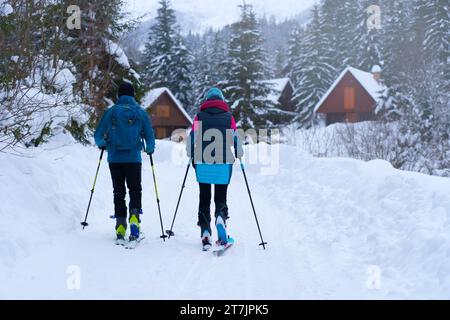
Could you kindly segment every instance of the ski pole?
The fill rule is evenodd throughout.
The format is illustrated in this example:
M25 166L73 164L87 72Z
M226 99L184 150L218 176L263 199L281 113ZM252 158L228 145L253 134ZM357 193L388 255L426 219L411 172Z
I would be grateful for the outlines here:
M240 162L240 164L244 177L250 200L255 218L259 233L261 240L260 246L263 246L264 250L267 248L265 247L267 244L268 243L264 242L260 227L259 223L255 209L251 193L248 182L245 170L244 165L241 158L239 158Z
M174 216L172 222L170 230L166 230L166 234L167 233L169 237L168 237L169 239L173 236L175 235L173 231L173 229L179 206L182 196L188 174L190 167L191 163L189 162L187 166L187 167L183 182L179 196L176 207Z
M159 214L160 221L161 225L162 235L160 238L162 238L164 242L167 237L164 233L163 221L162 218L160 206L160 202L158 190L156 180L154 165L152 154L150 154L150 159L153 177L155 192L157 203Z
M88 225L87 220L91 204L94 192L100 167L104 153L105 149L102 149L95 177L93 186L91 190L91 193L89 202L85 217L85 221L80 224L83 226L83 231Z

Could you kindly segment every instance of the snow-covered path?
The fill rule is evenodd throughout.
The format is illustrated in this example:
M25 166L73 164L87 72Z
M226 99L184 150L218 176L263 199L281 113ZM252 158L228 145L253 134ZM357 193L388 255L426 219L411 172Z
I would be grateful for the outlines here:
M258 166L248 166L248 175L265 240L270 244L265 252L258 246L259 237L242 175L237 165L229 194L230 217L229 228L238 243L221 259L200 250L198 229L196 225L197 186L191 170L174 230L177 235L164 243L158 238L161 234L150 169L147 161L144 166L144 212L143 230L147 238L134 252L112 245L114 221L107 218L112 213L112 190L106 162L102 166L89 220L90 226L82 232L79 223L84 216L98 154L94 148L69 146L43 153L31 159L0 155L0 220L0 298L94 299L98 298L137 299L247 299L450 298L450 182L446 179L396 171L380 160L368 163L344 159L316 159L284 145L281 149L281 170L274 176L260 176ZM185 168L182 163L176 165L170 159L175 145L161 141L155 158L165 227L170 225ZM380 290L370 290L367 286L369 265L381 270ZM76 266L81 274L81 290L69 290L67 284L71 271L70 266Z

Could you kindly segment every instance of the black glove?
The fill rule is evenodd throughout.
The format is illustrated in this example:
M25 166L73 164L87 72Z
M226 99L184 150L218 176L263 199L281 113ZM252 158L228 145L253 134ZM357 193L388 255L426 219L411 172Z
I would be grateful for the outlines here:
M103 147L99 147L99 148L101 151L105 151L106 149L106 148L104 145Z

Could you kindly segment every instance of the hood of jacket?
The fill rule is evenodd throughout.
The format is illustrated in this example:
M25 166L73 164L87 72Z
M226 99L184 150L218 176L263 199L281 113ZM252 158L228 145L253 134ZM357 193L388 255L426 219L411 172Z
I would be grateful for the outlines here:
M130 96L123 95L118 98L116 105L130 105L138 107L139 105L135 99L134 97Z
M213 109L213 108L221 110L225 112L230 112L230 109L226 102L225 102L221 100L208 100L201 105L200 110L201 111L205 111L209 109Z

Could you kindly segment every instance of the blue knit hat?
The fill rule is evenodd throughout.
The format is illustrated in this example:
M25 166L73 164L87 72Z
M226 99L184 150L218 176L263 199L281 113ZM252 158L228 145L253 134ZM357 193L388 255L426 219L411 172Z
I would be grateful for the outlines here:
M135 91L134 87L131 83L125 82L124 82L120 84L118 91L118 96L119 98L122 96L128 96L135 97Z
M207 93L205 97L205 99L206 101L211 100L218 100L225 101L224 95L223 94L221 90L216 87L212 87Z

